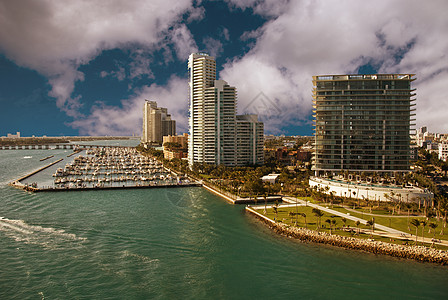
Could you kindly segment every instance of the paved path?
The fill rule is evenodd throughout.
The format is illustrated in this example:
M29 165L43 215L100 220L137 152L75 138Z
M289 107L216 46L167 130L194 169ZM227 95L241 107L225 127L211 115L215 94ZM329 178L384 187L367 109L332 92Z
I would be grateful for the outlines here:
M291 197L284 197L284 199L286 198L287 200L291 202L295 202L296 200L303 205L307 205L311 207L316 208L325 212L345 218L351 220L355 222L358 221L362 224L366 225L367 221L361 218L360 218L344 213L328 208L324 207L320 205L314 204L300 199L296 199ZM383 225L377 224L375 224L375 228L386 232L395 234L400 235L407 235L408 233L397 230ZM291 204L289 205L293 206L296 204Z
M353 221L360 221L360 223L366 225L367 221L363 219L322 206L317 204L311 203L301 199L290 197L283 197L283 200L291 204L283 204L279 207L295 207L297 201L302 206L306 205L323 211L335 215L340 216ZM385 232L387 234L380 234L389 238L402 239L406 239L415 240L415 235L382 225L375 223L375 228ZM441 245L448 246L448 240L440 240L442 241L435 243ZM431 238L425 238L424 242L431 243ZM419 242L422 242L421 237L418 237Z
M404 215L406 216L400 215L385 215L377 214L362 212L365 215L381 217L398 218L406 218L411 217L415 218L420 217L426 217L422 215L414 215L410 216ZM343 206L343 208L349 211L360 214L361 212L355 210L347 207L348 206Z

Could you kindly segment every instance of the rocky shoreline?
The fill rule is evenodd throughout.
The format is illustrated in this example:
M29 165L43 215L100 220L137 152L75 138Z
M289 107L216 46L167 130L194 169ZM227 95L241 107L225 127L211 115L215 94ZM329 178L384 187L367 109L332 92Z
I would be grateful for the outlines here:
M429 262L444 265L448 264L448 251L434 249L422 246L415 246L399 245L376 241L336 235L331 235L325 232L319 232L312 230L299 227L294 227L281 223L276 223L250 208L245 209L271 228L275 233L303 241L324 244L355 250L360 250L376 254L387 255L400 258L411 259L422 262Z

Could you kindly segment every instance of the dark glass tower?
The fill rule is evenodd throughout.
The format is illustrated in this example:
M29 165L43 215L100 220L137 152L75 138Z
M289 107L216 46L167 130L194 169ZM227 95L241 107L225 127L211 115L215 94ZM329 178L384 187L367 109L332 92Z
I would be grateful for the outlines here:
M315 150L313 160L313 169L317 175L342 171L351 171L388 173L409 171L410 147L410 132L414 119L415 93L411 86L414 74L378 74L376 75L335 75L313 76L314 119L315 123Z

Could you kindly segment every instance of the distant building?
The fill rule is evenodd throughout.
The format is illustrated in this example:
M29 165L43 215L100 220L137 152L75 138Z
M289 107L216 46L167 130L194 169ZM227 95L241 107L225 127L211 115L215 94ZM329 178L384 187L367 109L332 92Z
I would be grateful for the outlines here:
M448 141L445 141L438 143L438 158L446 162L448 158Z
M184 133L183 135L175 136L170 135L168 136L164 136L163 139L163 148L164 158L170 160L174 158L183 159L183 158L187 158L188 140L188 134Z
M190 75L189 84L190 89L189 122L189 132L188 159L190 166L196 162L217 165L235 166L249 164L259 164L263 162L263 124L257 120L257 116L253 115L249 117L243 116L236 116L237 104L236 88L231 86L225 80L216 80L216 65L214 57L201 53L194 53L189 56L188 66ZM240 137L240 132L245 138Z
M172 135L176 135L176 125L175 121L171 119L171 115L168 113L166 108L161 108L157 107L157 102L151 101L146 100L144 104L143 113L143 121L142 142L145 146L150 145L158 145L162 144L163 136Z
M16 132L16 134L12 134L8 133L7 136L7 138L20 138L21 136L20 137L20 132Z
M278 178L281 175L279 174L269 174L264 176L260 179L265 183L275 184L276 183Z
M314 119L315 123L315 150L313 160L313 166L316 176L328 173L335 173L343 170L377 172L383 173L390 172L405 172L410 170L410 131L414 116L415 89L411 89L411 82L415 80L412 74L379 74L375 75L335 75L313 76Z

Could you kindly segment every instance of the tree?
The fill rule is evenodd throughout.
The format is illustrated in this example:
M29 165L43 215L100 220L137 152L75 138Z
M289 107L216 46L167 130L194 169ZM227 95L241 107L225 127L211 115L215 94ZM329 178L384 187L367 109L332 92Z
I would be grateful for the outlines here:
M298 213L303 217L304 217L305 224L305 228L307 228L307 226L306 213Z
M320 226L320 222L321 218L324 214L322 211L316 208L313 208L312 211L313 214L318 218L317 223L317 228L319 231Z
M344 228L346 225L347 219L346 218L342 218L342 222L344 223Z
M432 245L434 245L435 241L435 235L436 231L435 230L438 226L438 224L434 222L430 222L429 225L430 228L433 229L433 234L432 243L433 241Z
M329 224L330 232L331 235L332 233L331 220L330 219L326 219L325 222Z
M372 236L374 231L374 228L375 220L373 217L372 219L367 221L366 224L366 225L370 226L371 230L371 235L369 236Z
M277 202L272 206L275 216L274 221L278 220L277 219L278 209L278 204Z
M422 220L421 222L420 220L420 224L422 227L422 241L424 244L424 230L426 226L428 223L426 220Z
M418 235L418 228L420 225L420 220L416 219L412 219L410 222L411 225L415 226L416 230L416 235L415 233L416 238L416 242L415 242L417 246L418 241L417 237L418 239L417 233Z
M359 220L357 220L355 224L357 228L358 236L360 232L359 231L359 225L361 224Z
M267 196L265 193L263 196L265 202L264 213L265 214L266 214L267 208Z

